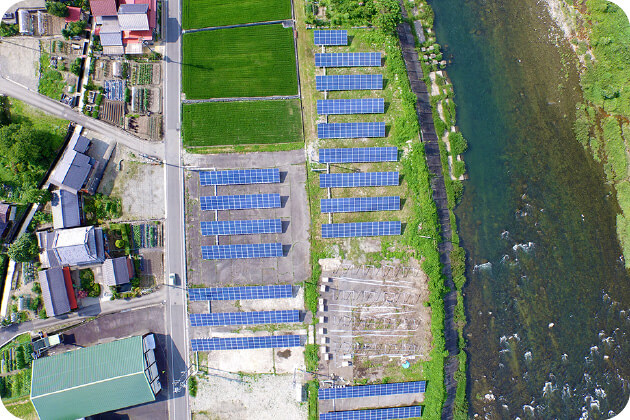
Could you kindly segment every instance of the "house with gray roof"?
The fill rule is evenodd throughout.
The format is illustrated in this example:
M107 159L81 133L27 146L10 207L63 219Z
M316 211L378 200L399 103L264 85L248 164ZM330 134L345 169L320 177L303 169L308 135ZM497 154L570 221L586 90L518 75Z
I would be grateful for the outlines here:
M148 18L148 14L149 4L122 4L118 10L118 20L120 27L123 31L140 30L150 30Z
M115 286L130 283L131 273L133 273L132 267L130 267L131 261L126 257L118 257L120 258L108 259L105 260L102 266L103 279L106 286Z
M93 166L93 159L83 153L87 151L90 140L80 135L82 130L82 126L77 126L66 148L62 157L55 167L50 176L50 183L75 194L81 189L88 179Z
M79 266L95 264L101 264L104 260L104 239L102 229L94 226L55 230L51 232L38 232L37 236L40 248L40 261L45 268L50 267Z
M39 272L39 279L46 312L47 316L56 316L70 312L71 309L66 287L63 270L59 267L56 267L45 270Z
M54 229L70 228L80 226L80 212L78 195L66 190L57 190L52 192L51 204L52 208L53 224Z

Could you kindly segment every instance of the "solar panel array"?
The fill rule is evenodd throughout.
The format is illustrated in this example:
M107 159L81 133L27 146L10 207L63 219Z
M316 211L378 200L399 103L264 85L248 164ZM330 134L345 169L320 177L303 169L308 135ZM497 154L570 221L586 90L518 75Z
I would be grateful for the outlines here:
M241 312L223 313L190 313L191 326L195 327L202 326L246 325L267 324L295 323L300 321L300 317L299 310L282 310L278 311Z
M399 407L365 410L343 411L337 412L321 413L319 416L319 420L383 420L406 419L410 418L421 417L422 410L422 406L412 406L408 407Z
M280 181L279 169L275 168L269 169L257 169L235 170L209 171L203 171L199 173L200 179L201 186L214 185L239 185L252 184L275 183L279 183Z
M302 342L305 340L305 336L295 335L282 335L278 336L266 336L220 338L216 337L207 339L191 339L191 345L192 351L234 350L245 349L275 348L294 347L302 346Z
M314 45L332 46L348 45L347 34L347 30L314 30Z
M316 89L320 91L359 90L379 90L383 89L383 77L380 73L375 75L332 75L316 76Z
M396 161L398 160L398 151L397 147L373 147L369 148L343 148L319 149L319 163L356 163L373 162Z
M381 66L381 56L380 52L363 52L359 53L315 53L315 65L318 67L349 67L372 66Z
M318 139L341 138L353 138L376 137L385 137L385 122L360 122L358 123L323 123L317 124Z
M330 174L326 173L320 175L320 188L359 187L390 186L394 186L399 184L399 172L365 172L363 173L336 173Z
M219 196L204 196L200 197L201 210L234 210L245 209L268 208L277 208L281 207L280 194L254 194L252 195L241 195Z
M321 199L320 204L322 214L323 213L335 213L358 212L383 211L395 211L400 210L400 196L387 196L385 197L374 197L344 198Z
M394 383L370 385L358 386L350 386L339 388L319 388L318 400L326 400L363 397L380 396L402 394L421 393L425 392L426 386L426 381L413 381L415 382Z
M213 288L188 288L189 299L192 301L218 301L241 300L269 299L284 298L289 298L293 297L292 285L272 285L268 286L255 286L235 287Z
M263 243L261 244L245 244L225 245L203 246L201 247L203 259L228 259L251 258L258 258L279 257L283 256L282 245L281 243Z
M385 222L372 222L350 223L326 224L322 224L322 238L359 237L380 236L401 235L401 221L387 221Z
M233 235L282 233L282 223L281 219L265 219L263 220L246 220L224 221L201 221L201 231L203 236L218 235Z
M365 98L363 99L351 99L317 100L317 111L318 115L329 115L352 114L380 114L384 113L384 99L380 98Z

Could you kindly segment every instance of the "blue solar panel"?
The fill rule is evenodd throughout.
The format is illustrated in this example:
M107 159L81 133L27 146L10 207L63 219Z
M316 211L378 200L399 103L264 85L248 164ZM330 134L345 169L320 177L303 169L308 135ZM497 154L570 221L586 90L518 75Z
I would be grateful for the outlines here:
M371 66L381 66L381 56L380 52L365 52L361 53L315 53L315 65L318 67L348 67Z
M201 186L212 185L238 185L251 184L274 183L280 183L279 169L275 168L270 169L257 169L235 170L211 171L203 171L199 173L200 179Z
M397 161L398 157L398 149L395 147L374 147L370 148L345 148L323 149L319 149L319 163L355 163L372 162Z
M422 411L422 406L411 406L409 407L399 407L378 409L346 411L323 413L319 414L319 420L383 420L406 419L410 418L421 417Z
M366 98L364 99L347 99L325 100L317 100L317 111L318 115L360 114L375 114L384 113L384 98Z
M379 74L375 75L332 75L316 76L316 90L321 91L355 90L379 90L383 89L383 76Z
M258 258L279 257L283 256L282 245L281 243L264 243L262 244L247 244L225 245L203 246L201 247L203 259L230 259L253 258Z
M320 175L320 188L358 187L391 186L399 185L399 172L367 172L365 173L339 173L329 174L325 173Z
M246 325L267 324L295 323L300 321L300 317L299 310L282 310L278 311L241 312L223 313L190 313L191 326L195 327L200 326Z
M268 286L257 286L235 287L213 288L188 288L189 299L192 301L213 301L236 300L274 299L279 298L289 298L293 297L292 285L272 285Z
M389 196L385 197L371 197L347 198L321 199L320 204L322 214L323 213L334 213L357 212L384 211L395 211L400 210L400 197L396 196Z
M325 400L349 398L392 395L400 394L421 393L425 392L426 381L413 381L415 382L394 383L358 386L350 386L339 388L320 388L318 395L319 400Z
M328 45L332 46L347 45L347 30L314 30L314 45L321 45L326 46Z
M267 219L263 220L248 220L226 221L201 221L201 231L203 236L218 235L232 235L255 234L282 233L282 223L281 219Z
M254 194L252 195L211 196L204 196L200 197L201 210L234 210L245 209L268 208L277 208L281 207L280 194Z
M351 223L327 224L322 224L322 238L328 238L355 237L401 235L401 221L388 221L386 222L373 222Z
M317 124L318 139L339 138L352 138L375 137L385 137L385 122L362 122L360 123L323 123Z
M272 348L297 347L302 346L306 337L298 335L282 335L280 336L267 336L245 337L220 338L200 339L191 339L191 345L192 351L232 350L247 349Z

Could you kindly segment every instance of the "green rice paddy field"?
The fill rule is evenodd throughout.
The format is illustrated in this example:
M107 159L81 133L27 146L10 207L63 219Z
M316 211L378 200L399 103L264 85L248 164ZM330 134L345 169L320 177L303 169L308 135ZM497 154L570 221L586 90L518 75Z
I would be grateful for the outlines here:
M242 0L238 1L228 0L183 0L182 24L184 29L200 28L270 21L289 19L292 17L290 0L266 0L262 2L259 0Z
M225 29L183 34L183 64L182 68L183 90L187 99L202 99L228 97L295 96L298 92L293 32L291 28L283 28L281 24Z
M302 122L300 104L300 100L275 100L268 101L209 102L183 105L183 146L190 147L228 145L302 142Z

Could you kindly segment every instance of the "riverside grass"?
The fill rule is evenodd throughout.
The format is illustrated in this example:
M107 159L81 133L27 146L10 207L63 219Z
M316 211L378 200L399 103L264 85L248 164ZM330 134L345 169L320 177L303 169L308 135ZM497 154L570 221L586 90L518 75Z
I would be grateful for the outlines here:
M298 89L295 52L292 28L283 28L281 24L234 28L183 34L182 89L188 99L207 99L211 98L285 96L297 95Z
M299 100L274 100L267 101L208 102L204 103L184 104L182 108L183 132L183 143L185 147L215 146L254 144L274 144L302 142L302 122Z
M184 29L188 29L212 27L261 22L291 19L291 4L290 0L267 0L263 2L256 0L242 0L237 2L222 0L184 0L182 6L183 7L182 16L183 21L182 25Z

